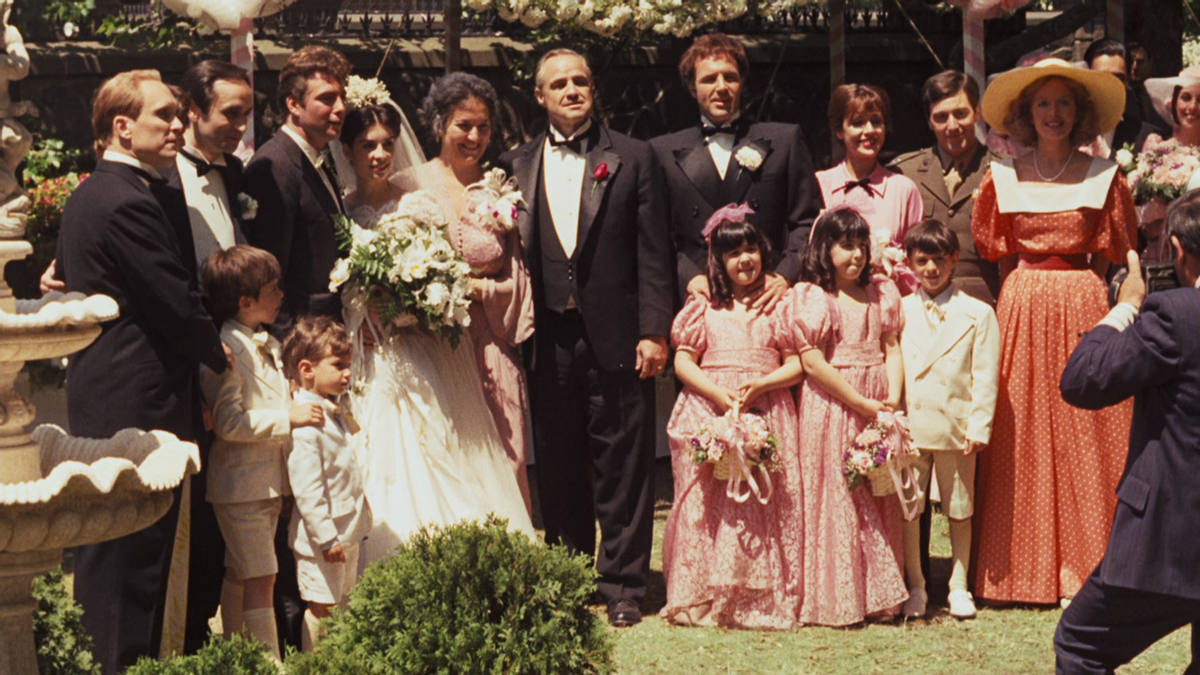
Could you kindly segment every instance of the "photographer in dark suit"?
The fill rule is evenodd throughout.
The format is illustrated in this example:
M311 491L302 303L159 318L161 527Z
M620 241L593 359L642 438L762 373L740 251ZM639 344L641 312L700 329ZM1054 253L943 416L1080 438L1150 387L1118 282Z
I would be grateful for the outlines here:
M779 257L766 265L774 272L763 275L764 288L755 305L771 307L799 277L799 254L806 244L812 223L824 204L803 134L798 125L750 121L741 112L742 85L749 68L743 44L723 33L700 36L683 55L678 71L701 110L698 125L650 141L665 176L676 258L680 300L693 293L708 297L707 266L708 245L701 233L713 211L732 203L747 203L755 210L754 223L766 236Z
M1062 615L1054 640L1059 675L1110 674L1167 634L1192 623L1193 661L1186 674L1200 673L1195 658L1197 647L1196 622L1200 621L1200 543L1195 526L1200 520L1200 395L1200 231L1200 191L1193 191L1171 206L1166 220L1180 288L1147 294L1136 253L1129 253L1130 275L1118 291L1118 304L1095 329L1086 334L1071 356L1059 383L1064 400L1078 407L1097 410L1134 396L1135 406L1127 463L1117 490L1118 503L1105 556Z

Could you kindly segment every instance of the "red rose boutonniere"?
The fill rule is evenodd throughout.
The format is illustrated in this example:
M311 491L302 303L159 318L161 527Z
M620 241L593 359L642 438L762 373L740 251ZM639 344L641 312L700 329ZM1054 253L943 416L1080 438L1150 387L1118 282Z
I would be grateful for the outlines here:
M594 193L600 182L605 180L609 175L609 167L606 162L602 162L597 164L593 172L594 181L592 191Z

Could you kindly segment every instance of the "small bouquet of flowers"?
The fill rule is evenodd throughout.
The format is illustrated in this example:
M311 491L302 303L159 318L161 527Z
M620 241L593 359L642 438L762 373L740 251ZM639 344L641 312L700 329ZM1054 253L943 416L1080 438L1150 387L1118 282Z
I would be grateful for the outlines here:
M468 310L472 295L470 267L454 249L447 238L448 224L435 198L428 191L416 191L403 196L396 210L381 217L373 230L366 229L344 217L339 220L338 231L341 246L350 254L337 262L330 276L330 292L336 292L343 284L356 291L381 290L372 301L376 303L382 324L420 325L447 339L456 347L464 327L469 324Z
M482 179L467 187L467 213L477 221L501 232L511 231L516 225L518 216L518 205L523 201L522 194L517 188L515 179L507 177L503 169L494 168L487 171Z
M1151 146L1147 144L1141 153L1134 157L1132 144L1128 144L1116 153L1115 159L1126 175L1136 203L1142 205L1158 197L1168 203L1181 195L1191 177L1200 167L1200 148L1179 144L1174 138Z
M915 452L911 445L906 418L902 413L893 413L881 411L875 420L868 424L845 451L843 457L843 474L852 493L864 480L868 483L874 496L898 495L907 520L916 515L916 501L923 497L912 476L909 459Z
M902 295L906 295L915 291L919 286L919 282L912 270L908 267L906 254L902 246L892 238L886 230L877 230L872 232L871 251L871 263L875 272L886 276L895 282Z
M777 463L778 439L772 433L766 421L760 414L740 412L740 404L736 404L723 415L714 418L690 438L693 459L697 464L712 463L714 479L727 481L726 495L739 503L745 503L752 494L762 505L768 503L773 490L769 472L778 469ZM763 484L761 489L753 474L756 467ZM746 483L747 491L742 491L742 483Z

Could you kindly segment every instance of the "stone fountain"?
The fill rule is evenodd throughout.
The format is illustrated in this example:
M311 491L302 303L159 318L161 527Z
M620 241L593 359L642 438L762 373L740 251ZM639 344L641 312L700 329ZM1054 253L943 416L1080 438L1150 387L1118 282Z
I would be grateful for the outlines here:
M44 424L28 434L25 429L35 418L35 408L15 390L15 379L26 361L62 357L85 348L101 334L101 323L117 317L118 305L108 296L52 293L36 301L18 301L0 277L0 675L38 675L31 616L36 606L31 596L31 580L61 564L63 549L117 538L149 526L165 514L173 501L173 489L199 468L198 448L166 432L127 429L106 440L72 438L59 427ZM28 74L28 60L19 32L7 23L12 0L0 0L0 27L6 47L0 61L0 270L10 261L22 259L32 253L31 245L23 240L28 200L13 173L31 146L29 132L14 118L26 109L10 101L6 84Z

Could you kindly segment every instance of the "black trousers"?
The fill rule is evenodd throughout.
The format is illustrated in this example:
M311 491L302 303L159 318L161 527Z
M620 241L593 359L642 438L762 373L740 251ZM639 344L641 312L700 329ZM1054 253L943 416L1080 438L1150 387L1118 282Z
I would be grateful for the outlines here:
M212 504L206 500L207 466L213 438L211 432L206 432L200 442L202 472L191 478L190 542L186 621L184 648L187 654L196 653L207 641L210 633L208 620L215 615L219 606L221 589L224 577L224 565L225 547Z
M608 604L622 598L637 603L645 597L652 541L654 433L653 380L640 380L636 372L608 372L599 367L589 344L581 315L570 309L565 315L546 311L539 318L536 361L530 380L538 493L548 543L560 543L589 556L596 555L596 523L598 519L601 542L596 560L600 593Z
M1196 624L1200 619L1200 599L1191 599L1105 585L1094 572L1063 613L1055 633L1056 671L1057 675L1089 675L1112 674L1117 667L1126 664L1157 641L1185 625L1192 624L1192 646L1193 660L1184 675L1200 675L1200 668L1194 659L1199 645Z

